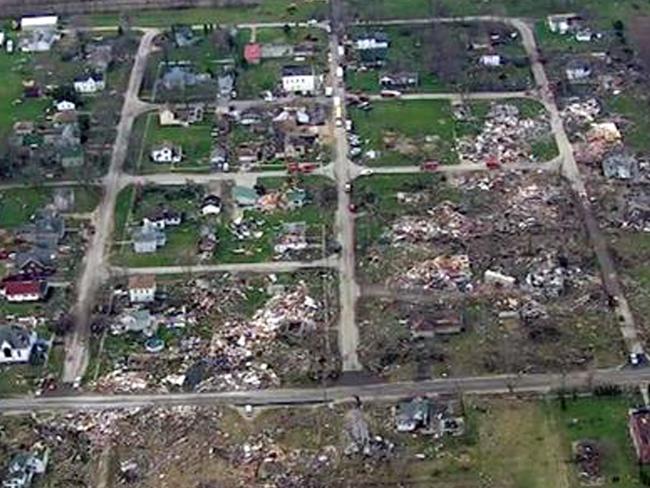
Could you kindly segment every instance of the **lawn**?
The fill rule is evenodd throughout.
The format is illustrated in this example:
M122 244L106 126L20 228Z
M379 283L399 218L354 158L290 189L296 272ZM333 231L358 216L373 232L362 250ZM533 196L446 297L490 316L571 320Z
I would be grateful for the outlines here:
M559 400L545 402L542 406L546 418L555 424L562 437L562 446L557 452L565 459L571 455L571 443L583 439L595 440L603 446L603 474L605 478L605 486L614 486L622 488L635 488L644 486L639 479L639 471L635 455L628 431L627 420L628 409L640 403L638 399L622 395L617 397L570 398L566 400L564 410ZM576 469L572 467L570 475L571 486L579 486Z
M322 0L265 0L256 6L246 7L211 8L151 10L132 11L130 17L132 25L143 27L163 27L168 26L172 23L191 24L202 24L206 23L223 24L228 24L248 22L281 21L292 22L317 18L325 18L328 12L327 3ZM119 14L115 13L97 14L89 16L90 22L96 26L117 26L119 19Z
M631 122L630 126L625 128L623 134L625 142L635 150L641 152L646 153L650 152L650 138L647 137L650 130L650 114L647 109L647 98L645 94L626 94L624 95L612 96L605 100L605 107L608 112L618 114L627 119Z
M132 185L122 190L117 197L115 207L115 225L114 232L115 240L120 241L124 240L126 237L126 226L129 219L134 198L135 189Z
M457 163L457 155L454 148L455 132L449 101L382 101L374 104L372 111L367 111L351 108L349 114L353 122L354 130L365 144L364 152L371 149L379 150L381 154L377 159L369 160L368 164L377 166L416 165L427 159L435 159L447 164ZM401 151L386 146L384 136L396 135L396 146L402 144Z
M0 190L0 227L5 228L14 228L27 223L32 215L39 209L52 202L52 197L54 189L50 187L37 187L33 188L19 188L7 190ZM75 206L71 212L82 213L91 212L98 205L101 194L97 187L75 187Z
M166 172L174 170L182 171L187 169L198 170L210 170L209 161L212 144L212 139L211 135L212 125L209 120L188 127L160 126L158 120L157 114L149 114L142 117L150 119L145 123L146 133L143 147L139 144L140 150L135 149L138 153L136 167L139 173L146 173ZM168 164L154 163L150 157L151 150L156 146L166 142L182 147L183 159L180 164Z

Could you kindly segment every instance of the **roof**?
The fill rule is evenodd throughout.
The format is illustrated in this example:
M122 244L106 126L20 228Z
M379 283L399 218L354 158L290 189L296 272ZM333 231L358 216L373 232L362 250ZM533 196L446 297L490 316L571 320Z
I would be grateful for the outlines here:
M219 196L215 195L207 195L203 200L202 205L203 207L209 205L221 206L221 199Z
M18 325L13 324L11 325L4 325L0 326L0 343L7 342L15 349L29 347L31 340L31 334L24 328Z
M257 200L258 196L256 191L251 188L240 186L235 186L232 191L233 198L237 200Z
M313 70L311 66L307 65L287 65L282 68L282 77L295 76L308 76L313 75Z
M18 268L22 269L30 263L34 263L44 267L48 267L53 266L54 262L55 250L51 248L34 247L29 251L16 253L15 263Z
M257 43L250 43L245 46L244 51L244 58L248 61L255 61L261 59L261 45Z
M155 275L136 275L130 277L128 281L128 288L133 289L154 288L156 284Z
M28 17L22 17L20 23L22 29L30 28L47 27L56 27L58 20L58 16L30 16Z
M140 227L134 231L132 236L134 241L142 243L147 242L155 242L165 234L161 231L158 231L157 229L149 227Z
M103 73L99 73L95 72L96 73L86 73L79 75L75 76L74 81L75 82L83 82L87 81L91 79L95 81L95 82L99 82L104 80L104 76Z
M373 39L379 42L389 42L390 40L389 35L384 32L378 31L376 32L367 33L362 33L356 36L354 40Z
M38 281L19 281L11 282L11 281L5 283L4 287L6 296L13 296L39 294L41 293L43 283Z

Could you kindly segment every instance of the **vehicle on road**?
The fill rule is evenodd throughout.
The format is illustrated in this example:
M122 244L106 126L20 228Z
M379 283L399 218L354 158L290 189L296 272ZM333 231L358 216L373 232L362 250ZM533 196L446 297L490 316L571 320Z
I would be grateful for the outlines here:
M430 172L434 172L438 170L440 165L441 164L437 161L426 161L421 164L421 168L423 171Z
M400 98L402 94L400 91L396 90L382 90L380 93L381 97L386 98Z
M374 174L374 170L373 170L369 168L363 168L362 170L361 168L360 175L363 176L370 176Z

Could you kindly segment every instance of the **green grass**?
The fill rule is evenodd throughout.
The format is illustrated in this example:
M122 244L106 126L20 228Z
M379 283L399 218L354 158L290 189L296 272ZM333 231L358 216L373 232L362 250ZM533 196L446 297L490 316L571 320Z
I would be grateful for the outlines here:
M28 188L19 188L7 190L0 190L0 227L5 228L15 228L28 222L30 218L36 211L53 202L53 195L54 189L50 187L32 187ZM100 191L97 187L75 187L75 205L71 212L80 213L91 212L98 204L101 196Z
M363 0L345 0L349 15L369 19L406 18L420 18L438 15L460 16L465 15L500 15L519 16L528 18L535 17L541 18L551 13L581 12L585 10L597 18L614 19L622 18L626 19L634 15L650 15L650 4L636 0L612 0L608 1L596 0L494 0L487 2L482 2L474 0L443 0L434 2L423 0L374 0L370 2Z
M115 264L131 267L142 267L191 264L196 261L197 252L196 247L199 239L198 228L195 223L186 223L179 226L170 228L166 230L167 241L166 245L158 249L155 253L147 254L136 254L133 250L132 244L125 246L121 252L113 260Z
M264 60L259 64L255 65L246 65L239 71L236 83L238 95L244 99L249 98L258 98L261 92L267 90L274 91L280 83L281 75L280 75L282 66L286 64L285 60L270 59Z
M131 25L142 27L161 27L168 26L173 23L194 24L212 23L217 24L227 24L248 22L281 21L293 22L313 18L324 18L327 14L327 3L321 0L265 0L258 5L251 7L207 8L156 10L143 10L131 12ZM108 14L97 14L89 16L90 22L96 26L117 26L120 14L114 13ZM293 4L296 9L290 9Z
M212 139L211 135L212 125L208 120L198 124L194 124L188 127L164 127L159 125L156 113L145 116L150 118L142 152L142 158L138 167L144 173L166 172L172 169L182 170L186 168L198 168L209 169L209 159L212 146ZM170 142L181 147L183 152L183 160L178 164L163 164L151 162L150 155L152 148L164 142Z
M373 165L409 165L418 164L427 159L437 159L446 164L453 164L457 162L457 155L454 149L454 124L451 112L451 106L448 101L383 101L374 104L373 110L367 112L359 109L351 108L349 113L354 125L355 132L359 134L362 141L369 140L365 146L365 150L373 149L381 151L381 157L368 162ZM415 145L414 151L409 154L402 154L395 150L384 148L383 137L388 133L395 133L410 139ZM431 136L436 140L430 144L428 148L423 146L425 136Z
M601 445L604 453L602 467L605 478L605 486L614 486L622 488L634 488L644 486L639 482L636 458L628 431L627 422L628 408L639 404L635 399L625 396L618 397L599 397L570 399L566 399L566 409L562 409L559 401L550 401L543 406L547 416L557 423L563 435L563 449L566 457L570 456L572 442L585 439L595 440ZM578 486L577 476L574 468L573 473L573 486ZM613 480L618 477L618 481Z
M132 185L124 189L118 194L115 207L115 226L114 233L116 241L125 239L125 232L127 223L133 202L135 189Z
M650 151L650 138L647 137L650 130L650 114L647 109L647 97L643 94L626 94L624 95L613 96L605 100L605 106L608 112L617 113L630 121L631 125L625 129L623 134L625 142L635 150L646 153Z

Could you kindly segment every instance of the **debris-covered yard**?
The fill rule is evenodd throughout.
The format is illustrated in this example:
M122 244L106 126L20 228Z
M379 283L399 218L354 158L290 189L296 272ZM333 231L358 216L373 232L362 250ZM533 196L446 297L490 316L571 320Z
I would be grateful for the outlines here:
M618 364L623 358L615 317L600 284L599 269L583 228L575 223L582 220L567 185L556 175L545 172L505 172L493 175L478 173L445 181L433 175L396 182L378 175L359 182L353 191L359 214L357 229L358 275L364 296L360 303L361 358L367 369L393 377L426 377L438 373L463 374L553 370Z
M288 384L317 383L325 378L336 378L339 370L336 335L338 286L333 273L324 270L277 275L215 275L192 279L176 277L166 279L145 277L150 294L145 300L132 292L142 288L134 276L114 291L107 290L104 313L96 316L93 327L96 336L92 363L88 370L87 379L91 388L105 392L154 390L167 391L190 391L251 389Z

